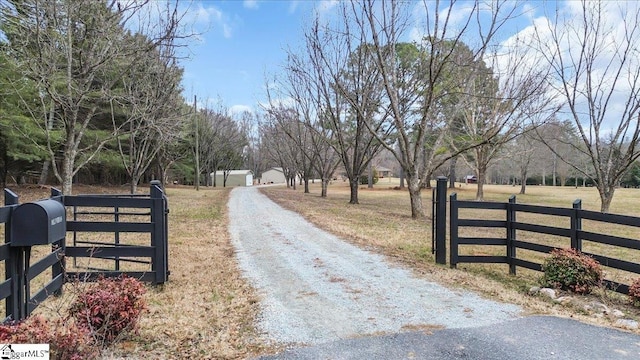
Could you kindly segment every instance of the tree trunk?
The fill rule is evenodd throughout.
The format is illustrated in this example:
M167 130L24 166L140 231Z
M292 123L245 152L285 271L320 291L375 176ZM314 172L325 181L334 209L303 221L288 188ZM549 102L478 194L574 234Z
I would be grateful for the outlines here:
M405 187L405 181L404 170L402 167L400 170L400 189L404 189Z
M483 201L484 199L483 187L485 182L486 173L486 169L482 168L478 168L477 181L477 187L476 200L479 201Z
M433 175L433 172L429 172L425 178L426 180L421 185L422 187L426 189L430 189L432 188L431 183L431 179Z
M410 197L412 217L413 219L425 217L421 195L421 190L422 188L419 177L416 174L412 174L408 179L408 186Z
M139 177L133 177L132 175L130 182L130 192L131 194L135 194L137 191L137 186L139 181Z
M62 191L64 195L71 195L72 193L73 167L75 157L73 153L70 149L67 149L62 160Z
M521 186L519 194L525 194L526 190L526 185L527 171L525 170L523 171L521 171Z
M309 188L309 179L310 178L306 177L304 179L304 193L310 193Z
M600 211L604 213L608 213L614 195L615 189L615 187L611 186L611 187L604 185L607 187L605 188L604 189L602 185L599 185L598 188L600 196L601 202L601 207Z
M371 162L371 160L368 165L368 188L371 189L373 188L373 170Z
M457 163L457 157L454 157L450 159L449 178L449 188L453 189L455 186L456 175L455 170Z
M359 180L357 176L355 176L349 179L350 185L350 204L359 204L358 197L358 187L359 185L358 180Z
M324 198L328 197L327 196L327 192L328 186L330 180L328 179L322 179L321 197Z

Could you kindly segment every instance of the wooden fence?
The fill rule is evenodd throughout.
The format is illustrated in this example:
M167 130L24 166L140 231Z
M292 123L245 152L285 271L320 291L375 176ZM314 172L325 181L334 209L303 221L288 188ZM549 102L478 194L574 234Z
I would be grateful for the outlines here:
M555 249L571 247L593 257L603 266L635 274L640 274L640 240L603 233L599 231L588 231L583 229L583 219L609 227L631 227L631 233L640 233L640 218L629 216L609 214L581 209L581 200L576 200L571 208L565 208L520 204L516 204L516 197L512 196L508 202L483 202L458 200L456 193L449 195L449 209L450 213L449 226L449 257L451 268L461 263L491 263L508 264L510 273L515 274L517 268L521 267L542 272L542 263L519 257L518 250L522 249L536 253L547 254ZM502 255L460 255L460 250L464 245L503 247ZM552 216L557 219L561 219L566 226L517 221L523 213ZM584 251L582 242L604 245L617 250L621 250L628 255L625 259L601 253ZM539 234L553 238L563 238L569 241L558 241L549 246L526 239L532 234ZM605 283L607 287L621 293L628 293L629 284L606 279ZM446 210L435 213L436 223L446 224ZM489 236L459 236L461 228L471 228L467 233L482 234L489 233ZM500 219L487 220L488 211L503 213ZM475 215L460 218L461 209L472 209L466 213ZM436 254L444 249L436 247ZM436 236L445 236L436 230ZM504 235L495 236L497 230ZM435 201L446 201L446 198Z
M6 320L20 320L25 318L42 302L52 295L60 294L65 282L75 279L91 281L101 276L106 277L130 276L153 284L162 284L168 280L168 204L167 199L158 182L152 182L149 195L86 195L64 196L57 189L52 189L51 199L61 202L72 216L66 219L67 236L49 246L44 257L30 265L31 247L21 246L14 246L17 242L11 230L12 214L19 205L18 195L5 188L5 206L0 207L0 224L4 224L5 236L5 243L0 246L0 260L5 262L5 280L0 283L0 300L5 300L6 308ZM31 281L51 268L51 279L32 295ZM97 259L114 264L109 268L98 268L81 265L79 259ZM140 234L139 244L128 244L121 241L122 234L127 233ZM101 241L96 241L84 237L90 234L103 234ZM140 269L133 271L122 265L123 264L137 264ZM112 241L105 241L104 233L108 237L113 236ZM33 227L42 227L48 224L34 224ZM127 221L127 216L136 219Z

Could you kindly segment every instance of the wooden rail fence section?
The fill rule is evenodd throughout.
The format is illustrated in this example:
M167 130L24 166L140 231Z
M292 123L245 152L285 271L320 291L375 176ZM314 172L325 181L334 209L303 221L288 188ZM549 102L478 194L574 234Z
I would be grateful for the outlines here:
M566 243L553 246L527 241L524 234L530 233L554 236L568 239L569 246L593 257L603 266L640 275L640 263L601 254L582 251L584 241L621 248L625 251L640 251L640 240L583 230L583 220L604 223L608 225L632 227L637 234L640 227L640 218L629 216L609 214L581 209L581 200L574 201L572 208L565 208L520 204L516 204L516 197L512 195L506 203L494 202L462 201L457 199L457 194L453 193L449 197L449 251L449 259L451 268L461 263L491 263L508 264L510 273L515 275L517 267L521 267L542 272L542 264L518 257L518 249L547 254L557 248L566 248ZM521 213L548 215L565 219L566 227L528 223L516 220ZM504 246L504 255L460 255L460 248L465 245L486 246ZM504 212L504 218L496 220L488 220L477 217L460 218L460 209L472 209L479 215L488 210ZM504 236L459 236L460 228L474 228L479 234L484 229L504 229ZM446 226L446 210L439 210L434 215L436 226L435 236L445 237L441 227ZM621 293L627 293L630 285L606 279L605 283L608 288ZM446 193L444 197L436 191L434 202L446 202ZM635 256L629 258L640 260L640 252ZM436 247L436 260L440 249ZM447 186L445 181L442 186ZM445 255L440 253L440 258Z
M11 223L12 213L19 204L18 195L5 188L5 206L0 207L0 224L4 224L5 243L0 246L0 260L5 262L5 278L0 284L0 300L4 300L6 305L6 320L20 320L28 317L38 305L52 295L60 294L65 282L77 279L88 281L92 281L99 277L116 277L124 275L154 284L161 284L167 281L169 276L168 253L168 202L159 182L153 181L148 195L86 195L64 196L57 189L52 189L51 198L62 203L69 212L73 214L71 219L67 217L66 227L67 237L52 243L46 255L31 265L31 247L11 246L11 241L15 240L11 231ZM95 268L78 266L77 259L88 258L105 260L114 263L112 268ZM128 244L120 242L122 233L140 233L144 243L144 234L148 234L148 245ZM51 268L51 279L32 295L31 282L37 277ZM113 241L94 241L82 239L78 234L93 234L91 233L113 234ZM140 271L128 271L121 266L125 263L133 263L148 269ZM81 220L82 215L94 216L93 220ZM136 221L123 221L128 217L135 217ZM33 223L34 227L47 225ZM105 216L113 220L104 221ZM138 220L146 217L146 221Z

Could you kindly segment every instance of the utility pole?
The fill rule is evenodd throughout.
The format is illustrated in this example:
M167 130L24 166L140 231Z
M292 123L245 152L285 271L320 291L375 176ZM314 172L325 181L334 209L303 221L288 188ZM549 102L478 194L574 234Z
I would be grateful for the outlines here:
M199 191L200 179L200 175L199 152L199 123L197 115L197 95L194 95L194 110L195 132L195 167L196 165L195 174L195 182L196 190Z

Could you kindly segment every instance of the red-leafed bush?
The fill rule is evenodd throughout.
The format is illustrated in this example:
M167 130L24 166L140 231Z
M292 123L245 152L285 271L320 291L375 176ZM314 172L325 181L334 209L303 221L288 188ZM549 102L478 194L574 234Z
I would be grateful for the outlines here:
M551 252L551 256L544 261L543 268L544 273L541 283L545 286L568 290L581 294L586 294L591 292L593 288L601 285L603 277L603 273L599 263L594 259L574 249L556 249Z
M632 303L636 306L640 306L640 278L637 278L632 284L629 288L628 294L630 298Z
M86 291L79 295L70 308L70 314L76 321L79 326L88 330L96 340L108 344L114 342L123 332L136 330L138 321L142 312L146 309L146 303L143 297L146 291L144 285L136 279L128 277L124 277L116 279L109 279L101 278Z
M24 344L28 343L37 344L50 344L50 358L54 359L67 360L95 359L100 354L92 338L86 330L79 328L72 324L59 321L51 321L38 316L33 316L21 322L6 323L0 325L0 343L7 343Z

